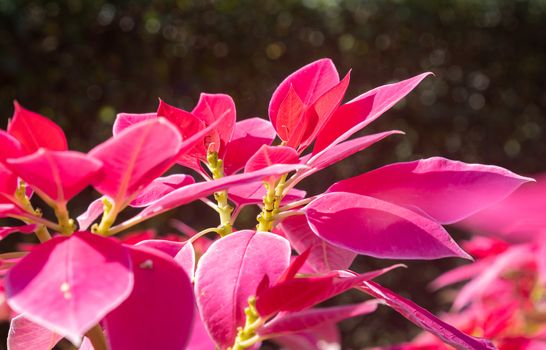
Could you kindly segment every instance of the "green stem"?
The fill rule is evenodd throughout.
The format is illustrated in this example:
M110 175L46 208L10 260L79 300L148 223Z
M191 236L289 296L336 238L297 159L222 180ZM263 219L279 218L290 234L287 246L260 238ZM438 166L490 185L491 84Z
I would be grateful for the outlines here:
M15 197L20 206L26 210L30 215L19 219L27 223L40 223L35 230L35 234L41 243L45 242L51 239L51 236L46 226L46 225L50 225L54 227L58 226L48 220L41 218L41 210L37 209L34 209L26 193L26 184L22 181L21 181L15 193Z
M57 217L59 228L60 226L60 233L66 235L70 235L75 231L76 227L74 220L70 219L68 211L66 207L66 204L62 204L62 205L54 207L56 217Z
M244 311L246 316L245 325L244 327L239 327L237 335L233 346L228 349L232 350L243 350L250 347L260 341L262 339L256 333L259 328L265 323L265 320L260 317L256 309L256 296L252 296L248 298L248 307L246 307Z
M229 204L228 199L228 195L227 190L215 192L214 196L217 202L217 211L220 217L220 223L218 232L222 237L232 233L231 215L233 211L233 207ZM208 167L212 174L212 179L219 179L224 177L224 170L223 163L222 159L219 159L217 152L209 152L207 155Z
M110 228L114 223L116 219L119 212L115 202L113 204L108 198L103 198L103 202L104 210L101 220L100 224L94 224L91 229L93 233L96 233L105 236L111 235Z
M86 333L86 335L90 340L93 346L94 350L108 350L108 348L106 338L103 331L101 327L97 324Z
M263 207L261 212L257 218L258 223L257 228L258 231L266 232L270 232L274 225L275 218L279 211L280 203L284 196L284 188L287 176L287 174L281 176L279 180L276 184L270 183L265 183L266 189L267 189L266 194L263 199Z

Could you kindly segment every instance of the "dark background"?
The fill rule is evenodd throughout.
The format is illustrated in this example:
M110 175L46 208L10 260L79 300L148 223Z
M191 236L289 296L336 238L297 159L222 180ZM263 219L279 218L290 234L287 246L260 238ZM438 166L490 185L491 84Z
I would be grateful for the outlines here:
M277 84L295 69L318 58L332 57L342 76L353 67L348 99L373 87L428 71L435 73L404 101L364 131L368 133L393 129L404 130L408 135L393 137L306 182L303 186L312 193L320 192L335 180L355 175L383 164L438 155L465 161L496 164L524 174L532 174L546 170L545 112L546 102L546 2L542 0L366 1L353 0L259 1L119 1L115 2L74 0L60 1L24 1L0 0L0 123L4 128L12 112L12 100L17 99L22 105L52 118L66 130L71 148L84 152L109 137L116 112L147 112L156 110L158 97L180 107L191 109L202 91L228 93L235 99L240 119L252 116L266 117L269 99ZM411 338L418 329L389 310L381 310L373 315L343 323L345 349L389 343ZM448 309L445 293L429 294L425 285L439 273L462 262L448 259L431 263L411 263L409 270L394 272L385 282L388 286L437 312ZM172 214L199 229L216 224L216 217L203 215L204 205L185 206ZM73 213L79 214L95 194L89 191L72 204ZM381 265L374 259L361 259L357 267L363 270ZM165 216L152 222L163 233L171 230ZM349 294L338 301L345 302L360 300L361 295ZM243 216L243 224L251 225L254 212ZM465 237L450 228L458 238Z

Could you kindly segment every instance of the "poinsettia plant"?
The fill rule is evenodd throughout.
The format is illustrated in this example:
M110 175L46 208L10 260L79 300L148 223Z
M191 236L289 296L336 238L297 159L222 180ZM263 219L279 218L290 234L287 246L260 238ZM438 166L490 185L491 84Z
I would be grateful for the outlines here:
M269 104L269 120L253 118L237 122L235 103L227 94L203 94L190 112L160 101L156 112L143 114L119 113L115 122L112 137L85 154L68 150L65 134L54 122L17 104L6 131L0 131L0 216L20 220L19 225L0 228L2 237L14 232L36 235L40 243L24 251L1 254L4 294L13 314L8 345L11 349L49 349L63 337L77 346L98 349L183 349L212 348L236 350L259 347L264 340L273 340L291 349L319 349L338 340L333 325L342 319L373 312L380 303L389 306L419 326L459 349L493 349L491 342L465 334L410 301L371 280L402 265L362 273L348 270L358 253L384 259L437 259L445 257L470 258L441 225L456 222L504 198L529 179L495 166L469 164L438 157L388 165L336 183L320 195L308 196L296 186L305 178L392 135L404 133L396 130L351 138L412 91L429 73L376 88L344 103L350 72L342 80L331 60L321 59L297 70L278 85ZM198 233L179 222L190 238L182 240L118 238L119 234L134 229L136 225L172 209L197 200L207 203L220 219ZM324 308L314 306L349 289L359 290L373 297L358 304ZM100 194L75 221L69 211L69 202L88 185ZM261 211L253 228L238 230L237 217L243 207L256 204ZM193 170L201 179L185 174L163 175L177 163ZM33 198L38 197L53 210L54 217L45 217ZM141 208L137 214L122 221L118 217L128 208Z

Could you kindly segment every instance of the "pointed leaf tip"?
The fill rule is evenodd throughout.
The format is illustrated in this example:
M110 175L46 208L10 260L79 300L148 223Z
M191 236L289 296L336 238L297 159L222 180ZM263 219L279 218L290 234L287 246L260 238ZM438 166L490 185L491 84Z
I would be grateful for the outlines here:
M59 126L47 118L39 114L23 108L17 101L14 101L14 113L12 118L8 125L7 132L16 138L21 144L26 153L32 153L36 151L40 148L44 148L52 150L61 151L67 150L67 142L65 134Z

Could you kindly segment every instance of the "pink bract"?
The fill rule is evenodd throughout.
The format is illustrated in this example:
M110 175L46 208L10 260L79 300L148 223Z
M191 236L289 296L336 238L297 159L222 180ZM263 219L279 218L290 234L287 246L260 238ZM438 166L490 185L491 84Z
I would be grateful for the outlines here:
M196 272L195 290L198 307L209 333L218 345L223 349L233 345L237 331L237 327L243 326L245 318L243 311L248 304L248 298L256 294L256 290L265 275L271 280L276 280L288 265L290 253L290 245L285 239L270 233L250 231L240 231L214 242L201 259ZM227 256L224 252L230 252Z
M11 307L16 311L23 314L30 320L68 339L75 344L79 344L83 335L129 296L133 287L133 277L128 249L122 246L113 240L84 232L80 232L68 237L57 237L37 247L10 270L6 278L6 293Z
M130 252L134 277L134 286L131 293L125 301L106 316L104 323L109 342L112 350L139 349L145 350L154 348L161 349L183 349L190 336L194 308L192 287L189 279L182 268L166 255L144 247L133 247L128 247Z

